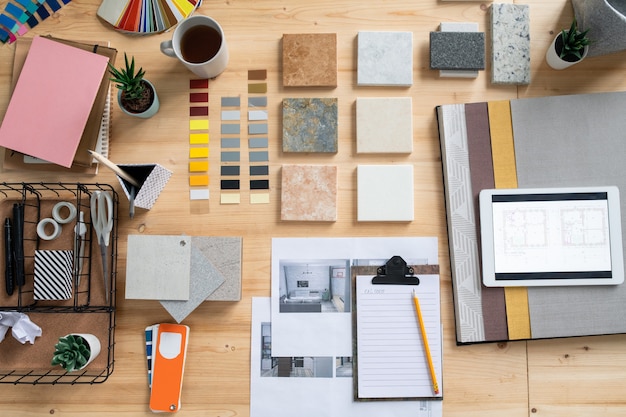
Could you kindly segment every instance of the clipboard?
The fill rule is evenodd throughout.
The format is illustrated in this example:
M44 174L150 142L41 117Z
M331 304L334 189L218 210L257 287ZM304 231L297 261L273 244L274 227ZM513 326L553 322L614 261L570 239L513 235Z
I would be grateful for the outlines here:
M382 267L352 267L353 307L353 319L354 401L365 401L442 399L442 336L441 325L439 269L438 265L422 265L408 266L400 256L394 256ZM419 300L435 376L439 386L439 392L435 393L432 377L415 307L413 290Z

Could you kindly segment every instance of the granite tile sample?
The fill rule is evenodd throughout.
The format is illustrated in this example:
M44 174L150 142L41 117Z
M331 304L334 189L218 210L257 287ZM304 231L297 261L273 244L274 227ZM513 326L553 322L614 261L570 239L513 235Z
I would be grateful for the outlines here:
M357 165L357 221L412 221L414 217L413 165Z
M373 32L363 31L358 33L357 38L357 84L361 86L411 86L413 82L413 32Z
M290 221L337 221L337 166L307 165L282 165L281 220Z
M338 111L336 98L285 98L283 102L283 152L321 152L336 153L338 149L338 138L337 127Z
M492 53L491 62L492 84L518 84L525 85L530 83L530 18L528 5L495 3L491 5L491 47Z
M478 23L474 22L440 22L440 31L445 32L478 32L479 28ZM439 76L443 78L477 78L479 74L479 70L439 70Z
M357 98L356 105L356 119L357 153L411 153L413 149L412 97L399 97L397 98Z
M430 32L430 68L442 70L482 70L485 66L485 40L483 32Z
M333 33L316 33L314 34L284 34L282 42L283 85L287 87L337 87L337 35Z

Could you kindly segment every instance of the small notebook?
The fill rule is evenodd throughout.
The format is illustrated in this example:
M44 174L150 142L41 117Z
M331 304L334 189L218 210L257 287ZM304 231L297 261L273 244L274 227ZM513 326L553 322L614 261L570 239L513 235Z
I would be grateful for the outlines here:
M356 275L356 363L355 400L405 400L409 399L442 398L442 337L440 315L440 294L439 275L418 275L419 284L374 284L372 275ZM439 389L439 393L435 393L434 386L413 299L413 290L418 297Z

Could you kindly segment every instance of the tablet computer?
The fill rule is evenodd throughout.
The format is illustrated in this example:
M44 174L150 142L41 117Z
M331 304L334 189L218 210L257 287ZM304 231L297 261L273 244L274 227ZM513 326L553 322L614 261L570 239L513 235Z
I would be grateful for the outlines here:
M525 286L615 285L624 282L624 273L619 193L617 186L605 187L520 189L488 189L480 191L479 200L483 284L492 287Z

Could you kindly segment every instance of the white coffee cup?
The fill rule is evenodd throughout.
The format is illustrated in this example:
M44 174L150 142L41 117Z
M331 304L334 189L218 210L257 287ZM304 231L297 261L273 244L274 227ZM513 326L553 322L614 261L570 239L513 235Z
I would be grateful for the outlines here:
M226 69L229 58L226 42L223 30L217 21L207 16L201 15L194 15L180 22L174 31L172 39L161 43L160 48L161 52L168 56L177 58L191 71L199 77L210 78L215 78Z

